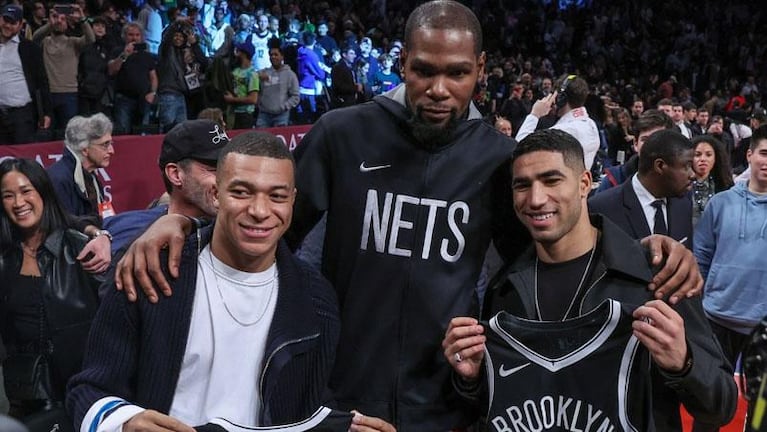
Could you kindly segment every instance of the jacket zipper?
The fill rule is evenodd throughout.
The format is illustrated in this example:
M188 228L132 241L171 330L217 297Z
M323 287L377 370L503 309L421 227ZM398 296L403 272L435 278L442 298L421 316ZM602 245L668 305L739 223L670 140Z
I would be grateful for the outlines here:
M261 408L259 414L258 424L260 424L265 409L264 380L267 371L271 361L275 355L277 353L284 348L289 345L303 342L309 340L317 338L320 336L320 333L316 333L316 334L284 342L278 346L275 350L271 352L269 356L261 373L259 386L259 390L261 398Z

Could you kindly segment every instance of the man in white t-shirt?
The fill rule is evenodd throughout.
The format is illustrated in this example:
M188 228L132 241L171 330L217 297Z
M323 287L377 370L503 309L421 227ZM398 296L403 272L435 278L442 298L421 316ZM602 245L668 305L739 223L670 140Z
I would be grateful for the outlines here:
M241 425L269 426L297 422L312 415L328 398L327 382L334 360L340 327L336 294L328 282L306 264L296 259L280 239L291 223L295 193L293 157L278 137L262 132L241 134L224 147L218 162L214 201L218 211L217 222L187 237L179 267L169 273L177 276L172 284L176 295L160 300L143 297L131 304L124 295L109 287L92 329L82 371L71 381L66 405L80 431L160 431L193 432L192 426L205 424L217 416ZM356 417L354 421L384 431L394 430L386 423L369 417Z

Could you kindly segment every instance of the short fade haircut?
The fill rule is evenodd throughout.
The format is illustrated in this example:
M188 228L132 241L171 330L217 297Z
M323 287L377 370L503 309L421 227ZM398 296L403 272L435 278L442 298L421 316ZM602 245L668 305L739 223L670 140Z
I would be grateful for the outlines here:
M633 126L637 136L642 132L660 127L668 130L674 126L672 119L662 111L655 109L651 109L643 112L635 121Z
M569 104L571 108L576 108L584 106L585 103L589 94L589 90L588 83L582 78L577 76L568 83L565 91L567 103ZM565 74L556 80L553 88L558 91L561 87L563 82L566 80L569 75Z
M512 163L522 156L537 151L548 151L562 154L565 165L576 172L582 172L586 170L584 160L584 153L582 147L575 137L566 132L556 129L543 129L535 132L529 135L519 142L512 155Z
M281 139L271 133L258 131L252 131L240 134L233 138L222 148L220 156L218 160L217 170L221 170L227 155L231 153L253 156L267 157L268 158L289 160L295 169L295 162L293 156Z
M752 152L756 150L757 147L762 140L767 140L767 125L763 125L755 129L750 139L749 148Z
M102 113L98 113L89 117L75 116L68 121L65 131L64 142L66 147L79 156L79 151L84 149L90 145L90 141L98 139L107 134L111 134L113 129L113 125L110 119Z
M455 30L462 30L471 33L474 39L474 53L477 57L482 53L483 38L480 24L475 14L467 7L453 0L433 0L417 7L408 17L404 31L406 47L412 47L415 33L420 29Z
M669 129L665 129L652 133L643 146L639 156L638 172L644 174L650 172L653 168L653 164L656 159L660 159L668 164L672 164L680 157L682 153L689 150L693 150L694 147L690 140L677 131Z

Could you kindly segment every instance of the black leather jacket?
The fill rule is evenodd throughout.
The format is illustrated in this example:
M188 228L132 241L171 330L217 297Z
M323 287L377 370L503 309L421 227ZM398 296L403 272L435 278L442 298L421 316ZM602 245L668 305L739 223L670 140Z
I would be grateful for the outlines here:
M63 392L67 380L81 368L83 354L90 326L98 306L97 292L102 279L83 270L76 257L88 240L86 236L72 229L55 231L47 237L43 245L38 251L37 258L40 271L45 281L43 295L49 336L53 351L51 355L55 390ZM0 280L7 281L10 276L19 273L24 258L20 246L1 252L0 257ZM5 319L0 321L0 333L10 355L15 351L14 338ZM0 283L0 316L7 317L7 304L10 286Z

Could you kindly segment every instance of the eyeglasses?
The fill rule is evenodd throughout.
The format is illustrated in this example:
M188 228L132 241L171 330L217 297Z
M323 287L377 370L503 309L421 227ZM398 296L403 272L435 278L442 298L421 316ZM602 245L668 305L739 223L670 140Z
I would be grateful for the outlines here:
M109 148L114 148L114 142L111 140L108 141L103 143L91 143L90 145L92 146L99 147L105 151L109 150Z

